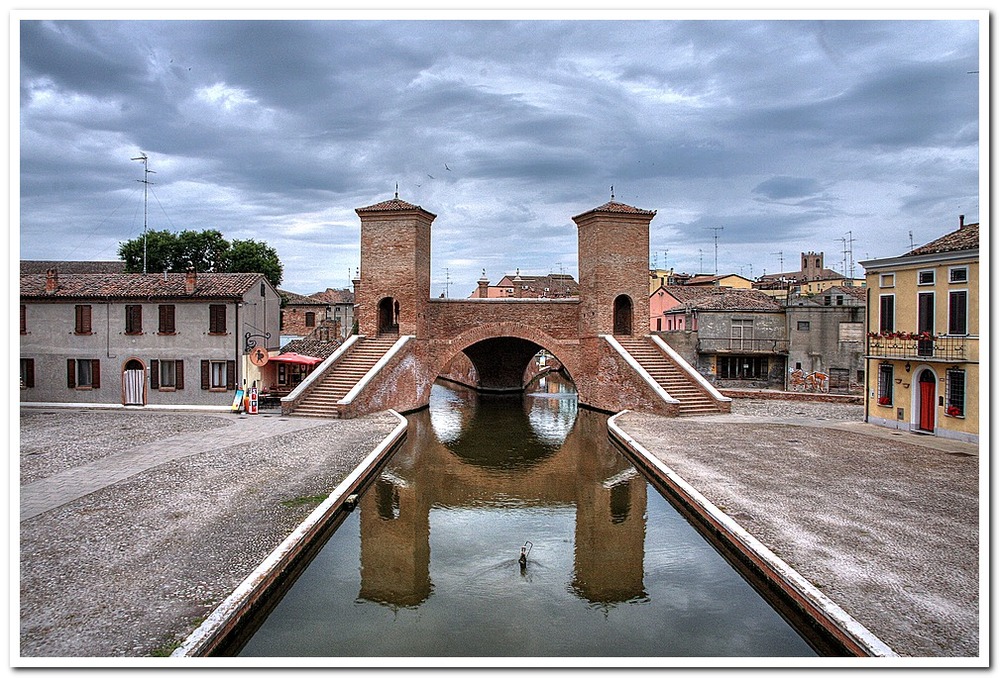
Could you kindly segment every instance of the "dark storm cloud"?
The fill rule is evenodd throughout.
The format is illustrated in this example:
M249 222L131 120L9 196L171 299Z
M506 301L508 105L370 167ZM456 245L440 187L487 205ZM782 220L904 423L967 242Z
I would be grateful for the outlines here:
M358 221L353 209L391 197L398 181L400 196L437 214L432 252L435 281L446 265L455 284L472 289L481 271L547 273L557 263L576 275L574 215L606 201L613 183L619 200L657 211L651 248L670 251L678 268L698 267L698 251L714 247L712 226L721 226L719 263L738 265L778 250L822 250L852 227L876 243L898 243L892 229L913 229L924 242L951 228L954 214L978 215L978 128L976 86L978 23L968 21L125 21L20 21L20 233L23 258L114 256L117 241L135 236L140 150L151 155L155 228L222 228L228 237L254 237L274 243L287 263L285 288L324 289L323 273L357 266Z

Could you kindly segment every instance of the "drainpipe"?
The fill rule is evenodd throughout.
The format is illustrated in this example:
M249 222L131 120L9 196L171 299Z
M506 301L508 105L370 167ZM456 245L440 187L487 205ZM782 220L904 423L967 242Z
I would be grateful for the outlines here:
M865 381L863 397L864 407L864 419L865 423L869 423L869 393L871 373L870 367L871 363L871 354L869 333L871 309L871 300L872 292L871 288L866 286L866 306L864 330L865 342Z

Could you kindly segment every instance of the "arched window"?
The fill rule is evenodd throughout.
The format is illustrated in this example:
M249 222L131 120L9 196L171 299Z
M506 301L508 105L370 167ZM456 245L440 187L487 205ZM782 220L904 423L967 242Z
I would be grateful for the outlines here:
M616 335L632 335L632 323L633 307L631 298L627 295L622 294L615 298L614 305L614 328L613 333Z

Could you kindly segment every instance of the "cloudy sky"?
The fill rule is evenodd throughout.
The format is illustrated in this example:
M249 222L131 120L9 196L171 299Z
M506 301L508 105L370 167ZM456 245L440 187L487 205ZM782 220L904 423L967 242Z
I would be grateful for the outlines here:
M928 21L910 12L888 20L679 20L667 14L644 20L478 20L356 21L333 15L305 21L79 20L20 19L20 249L22 259L116 259L119 242L142 235L143 223L142 164L131 159L145 152L150 168L149 229L218 229L229 239L262 239L276 249L286 269L282 288L304 294L347 285L359 260L359 221L353 209L398 196L437 214L432 235L432 293L467 297L484 268L494 283L505 273L577 273L576 215L614 199L658 213L651 225L650 261L685 272L715 272L729 272L751 276L799 269L800 251L823 251L827 267L844 270L846 261L899 254L958 227L958 214L977 222L980 209L980 79L989 75L980 59L980 13Z

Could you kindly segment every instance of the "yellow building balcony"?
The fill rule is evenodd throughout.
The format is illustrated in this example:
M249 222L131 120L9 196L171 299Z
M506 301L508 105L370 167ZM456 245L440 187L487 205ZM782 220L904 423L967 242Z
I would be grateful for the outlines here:
M920 361L960 363L965 362L978 362L977 337L918 334L900 332L879 334L868 333L868 358L879 359L902 359Z

